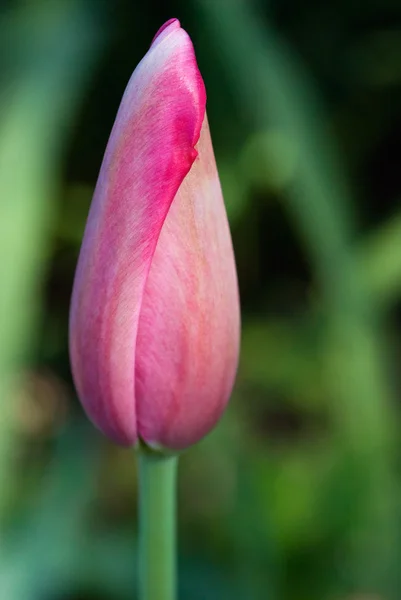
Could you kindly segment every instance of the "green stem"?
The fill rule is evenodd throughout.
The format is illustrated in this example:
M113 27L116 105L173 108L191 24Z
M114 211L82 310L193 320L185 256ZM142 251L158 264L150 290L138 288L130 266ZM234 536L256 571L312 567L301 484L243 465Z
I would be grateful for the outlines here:
M178 458L174 456L162 456L143 451L138 456L139 469L139 600L174 600L176 596L176 518L176 475Z

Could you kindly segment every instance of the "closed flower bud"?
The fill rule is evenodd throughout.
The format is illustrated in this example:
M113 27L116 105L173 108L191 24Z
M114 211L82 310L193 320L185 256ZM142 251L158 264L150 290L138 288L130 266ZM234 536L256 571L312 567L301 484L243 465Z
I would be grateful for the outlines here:
M76 272L70 311L70 353L73 376L79 397L89 417L102 432L120 445L133 446L140 440L154 449L180 450L194 444L212 429L223 412L232 390L238 361L240 320L236 272L231 240L205 111L206 95L190 38L176 19L171 19L158 31L149 50L132 75L122 100L105 153L89 214Z

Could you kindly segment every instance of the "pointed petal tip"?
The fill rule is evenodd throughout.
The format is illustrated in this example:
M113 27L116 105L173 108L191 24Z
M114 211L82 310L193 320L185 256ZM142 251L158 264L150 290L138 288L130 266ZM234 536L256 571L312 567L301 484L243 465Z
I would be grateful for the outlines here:
M151 44L152 47L156 40L160 41L161 38L163 38L174 30L176 30L180 28L180 21L176 18L171 18L162 25L157 32L153 38Z

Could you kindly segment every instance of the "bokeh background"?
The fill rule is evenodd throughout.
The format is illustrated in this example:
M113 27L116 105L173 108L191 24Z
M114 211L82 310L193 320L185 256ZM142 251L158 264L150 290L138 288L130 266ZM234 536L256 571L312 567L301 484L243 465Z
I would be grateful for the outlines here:
M216 431L181 458L179 489L179 553L181 600L396 600L401 598L401 465L400 400L401 322L401 5L399 0L303 0L23 0L2 2L0 14L0 600L123 600L135 597L137 534L137 487L134 454L111 445L87 423L74 392L69 367L67 340L68 312L73 275L88 208L107 139L127 80L162 22L175 15L192 36L208 93L208 114L234 242L242 300L243 335L240 368L231 406Z

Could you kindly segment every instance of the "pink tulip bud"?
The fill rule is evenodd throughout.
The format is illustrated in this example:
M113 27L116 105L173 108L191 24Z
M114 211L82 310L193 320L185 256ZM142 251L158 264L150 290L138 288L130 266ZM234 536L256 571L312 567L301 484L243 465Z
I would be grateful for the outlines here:
M158 31L149 50L132 75L122 100L106 150L89 214L75 277L70 316L70 350L72 370L78 394L89 417L100 430L120 445L131 446L141 440L151 447L178 450L195 443L213 428L225 408L234 382L239 352L239 301L233 249L205 111L206 95L190 38L176 19L171 19Z

